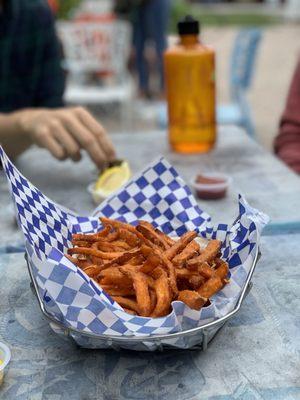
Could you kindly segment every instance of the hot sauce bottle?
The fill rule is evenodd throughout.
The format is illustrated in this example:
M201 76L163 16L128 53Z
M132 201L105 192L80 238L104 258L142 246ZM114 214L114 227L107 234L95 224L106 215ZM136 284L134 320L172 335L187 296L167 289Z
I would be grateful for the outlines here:
M169 130L169 141L173 150L183 153L196 153L207 152L214 146L216 138L215 103L215 53L213 49L205 45L200 41L199 36L200 29L199 24L193 17L188 16L178 23L179 42L165 52L164 59L166 90L168 108Z

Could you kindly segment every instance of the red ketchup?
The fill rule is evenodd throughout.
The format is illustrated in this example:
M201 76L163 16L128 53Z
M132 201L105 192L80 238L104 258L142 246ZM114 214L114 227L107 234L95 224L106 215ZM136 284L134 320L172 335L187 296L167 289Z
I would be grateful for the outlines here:
M198 198L209 200L213 200L220 199L226 196L228 185L228 178L222 175L218 176L218 174L208 174L206 175L202 174L198 174L194 182L194 187L196 191Z

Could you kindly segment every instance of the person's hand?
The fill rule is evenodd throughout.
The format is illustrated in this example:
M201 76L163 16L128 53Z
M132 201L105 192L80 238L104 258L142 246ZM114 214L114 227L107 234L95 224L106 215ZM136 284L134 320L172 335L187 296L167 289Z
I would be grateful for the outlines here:
M60 160L70 158L74 161L79 161L81 157L81 149L86 150L90 157L99 168L111 161L115 159L115 152L111 141L103 128L91 115L87 110L81 107L73 108L49 109L32 109L19 112L19 124L23 132L29 136L32 141L39 146L48 149L53 156Z

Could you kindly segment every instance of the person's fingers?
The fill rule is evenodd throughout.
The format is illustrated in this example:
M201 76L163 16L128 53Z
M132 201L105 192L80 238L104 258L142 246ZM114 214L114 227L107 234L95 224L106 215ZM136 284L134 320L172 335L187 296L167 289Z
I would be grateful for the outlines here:
M50 132L48 128L44 126L45 127L41 127L34 132L32 136L33 140L37 145L50 151L51 154L56 158L60 160L65 160L67 156L65 149L56 141L54 137L52 137Z
M114 147L109 137L102 126L88 111L81 107L77 107L75 111L82 124L94 134L100 144L101 147L106 155L108 161L113 161L116 155Z
M80 146L86 150L96 165L101 169L106 162L107 164L107 158L99 143L96 138L85 126L81 124L79 120L75 117L64 115L64 126L77 142Z
M67 154L72 160L76 162L80 160L81 159L80 148L77 142L61 123L59 120L55 119L51 121L51 126L52 134L58 142L62 145L65 150Z

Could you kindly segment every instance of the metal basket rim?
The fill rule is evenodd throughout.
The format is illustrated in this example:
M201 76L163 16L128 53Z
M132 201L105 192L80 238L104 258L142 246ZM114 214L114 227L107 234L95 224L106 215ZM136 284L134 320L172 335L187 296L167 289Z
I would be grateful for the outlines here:
M101 335L83 331L72 327L66 327L59 321L46 311L38 289L37 283L35 279L29 262L27 253L25 253L25 257L27 264L29 275L41 310L45 317L51 322L55 324L65 332L69 337L71 332L72 333L96 339L111 340L121 342L125 342L129 341L138 343L148 341L158 341L177 338L184 336L188 336L193 335L202 331L204 332L210 328L223 324L235 315L239 310L246 295L256 266L261 254L258 246L257 246L253 262L245 283L235 307L230 313L220 318L201 326L187 330L173 333L160 335L138 336L130 335L132 336L127 336L107 335L103 334Z

